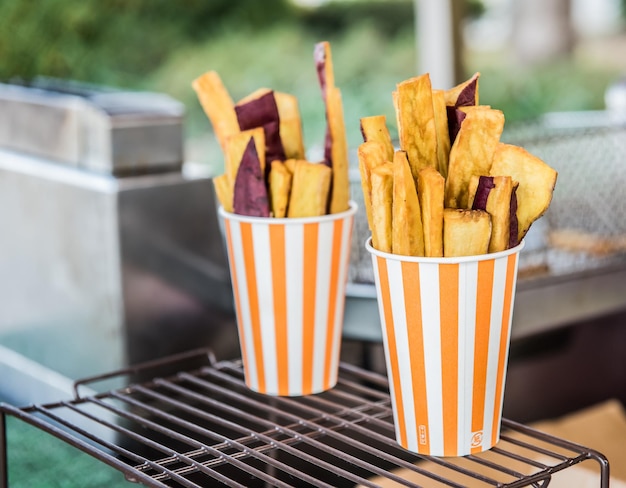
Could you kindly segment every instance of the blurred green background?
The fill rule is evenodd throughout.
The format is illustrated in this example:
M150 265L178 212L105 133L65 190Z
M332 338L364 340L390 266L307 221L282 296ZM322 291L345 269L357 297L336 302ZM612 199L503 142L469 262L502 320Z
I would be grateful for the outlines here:
M415 8L413 0L362 1L350 0L324 2L315 7L299 5L288 0L131 0L45 0L40 2L4 0L0 3L0 81L27 81L38 76L52 76L131 89L152 90L167 93L184 102L187 108L186 132L188 141L187 157L204 162L220 157L210 126L198 103L189 83L209 68L218 71L235 101L261 86L295 94L299 98L307 148L322 143L325 124L312 54L314 44L321 40L331 41L337 85L342 89L349 144L354 148L360 141L358 119L365 115L386 114L392 133L395 129L391 93L396 83L416 74ZM578 47L565 56L546 63L520 65L506 48L479 49L467 44L463 49L465 76L481 71L481 102L503 110L508 122L529 119L550 111L603 109L605 88L621 74L620 55L599 57ZM464 22L479 22L495 1L463 0ZM625 0L619 0L623 17Z

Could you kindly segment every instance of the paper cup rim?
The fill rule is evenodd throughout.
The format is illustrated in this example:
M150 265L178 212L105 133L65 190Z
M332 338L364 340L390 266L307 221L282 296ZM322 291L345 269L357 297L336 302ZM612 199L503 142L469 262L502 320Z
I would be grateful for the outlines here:
M232 220L247 223L260 223L270 225L290 225L312 223L317 223L333 221L352 216L357 212L358 206L355 201L350 200L348 209L342 212L331 214L326 214L319 216L290 218L290 217L279 218L271 217L257 217L242 215L226 211L221 204L218 209L218 213L223 217Z
M365 244L366 250L371 254L390 260L406 262L412 262L438 264L454 264L492 260L504 257L520 252L525 246L525 241L523 240L516 246L506 250L493 253L489 253L478 255L447 257L434 257L408 256L384 252L376 249L371 245L371 236L366 239Z

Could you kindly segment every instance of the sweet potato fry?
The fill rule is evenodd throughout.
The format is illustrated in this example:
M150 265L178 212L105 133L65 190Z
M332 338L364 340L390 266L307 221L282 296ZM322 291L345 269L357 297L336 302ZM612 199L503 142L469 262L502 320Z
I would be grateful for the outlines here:
M271 161L271 169L269 175L269 182L270 204L271 210L273 217L280 218L286 217L290 194L292 181L292 175L282 162L278 160Z
M491 220L489 215L486 211L480 210L456 209L446 208L443 213L444 257L467 256L484 254L488 252L491 230Z
M449 159L448 174L445 191L445 207L468 209L468 186L472 175L482 175L489 174L493 154L498 144L504 125L504 116L501 111L482 106L466 107L462 109L466 114L457 137L452 146Z
M299 159L291 158L284 161L284 165L287 170L293 175L295 172L296 163L300 160Z
M432 96L437 144L437 168L440 174L445 178L448 173L448 162L451 143L450 140L447 110L445 103L444 90L433 90Z
M424 168L418 173L417 188L417 192L421 213L424 238L424 252L426 257L439 257L443 256L443 225L444 193L445 181L442 175L438 171L433 168Z
M492 226L491 233L491 238L489 244L489 253L497 252L509 249L511 212L511 200L513 191L515 186L511 176L473 176L469 187L471 208L474 210L485 210L490 214Z
M329 213L338 213L347 210L349 206L350 194L349 169L348 153L346 133L341 95L340 89L333 87L328 89L326 105L327 105L327 114L328 128L330 136L330 149L332 176L332 181L331 194L329 206Z
M371 195L372 211L372 246L380 251L392 253L392 214L394 177L393 176L393 166L391 162L386 162L372 169L371 174L371 181L372 191Z
M395 97L397 123L401 150L406 152L414 180L416 180L418 171L425 167L438 167L437 150L437 135L433 103L431 82L428 73L417 77L413 77L398 84Z
M314 47L314 61L315 61L318 79L322 92L323 98L326 98L327 87L335 87L334 72L330 43L326 41L317 43Z
M305 160L297 160L295 164L295 168L293 176L291 195L287 213L288 217L304 217L317 216L326 214L326 209L331 180L331 169L323 163L312 163Z
M238 170L245 151L249 143L251 137L254 139L257 152L262 173L265 174L266 159L265 158L265 134L262 127L239 132L229 137L226 142L224 151L225 155L225 172L228 176L231 185L234 185Z
M269 217L270 212L265 176L261 169L259 158L255 145L254 138L251 137L244 153L235 181L234 188L233 209L235 213L242 215L261 217Z
M362 191L364 200L364 205L370 230L372 230L372 208L371 195L372 191L371 180L371 173L373 169L382 164L388 162L387 155L384 144L378 141L372 140L363 143L359 145L357 153L358 157Z
M411 256L425 256L424 239L424 232L422 224L420 207L415 184L406 153L402 151L396 151L393 163L393 194L392 217L392 253Z
M503 175L508 175L519 184L516 192L517 204L518 236L518 242L523 239L533 222L542 216L547 210L551 202L557 178L557 172L543 161L520 147L501 143L496 146L490 171L492 176Z
M478 71L469 79L459 84L452 88L445 91L445 105L453 107L479 105L479 82L480 74Z
M350 194L348 151L342 99L340 90L335 86L331 49L329 43L325 41L315 44L314 57L320 86L326 109L327 128L325 142L325 162L332 170L332 178L331 193L328 207L329 213L336 213L348 210Z
M252 94L238 102L234 107L241 130L247 130L262 127L265 133L265 153L267 161L271 161L275 159L284 160L285 156L284 150L280 136L280 121L278 109L274 92L267 89L259 89ZM261 148L256 149L260 152Z
M364 142L377 141L381 143L385 149L387 161L393 161L394 148L388 128L386 124L386 117L383 115L372 116L364 117L360 119L360 128L363 139Z
M284 151L285 158L304 159L305 155L302 127L302 122L299 109L297 97L288 93L275 92L274 94L278 110L280 123L279 124L279 132Z
M224 149L227 139L234 134L240 131L240 128L234 108L234 103L217 72L213 71L209 71L197 78L192 83L192 87L196 93L200 103L204 110L212 125L220 146Z

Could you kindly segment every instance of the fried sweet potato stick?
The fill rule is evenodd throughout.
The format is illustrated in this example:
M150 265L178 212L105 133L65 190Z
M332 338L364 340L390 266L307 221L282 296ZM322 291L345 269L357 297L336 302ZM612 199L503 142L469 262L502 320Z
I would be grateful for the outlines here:
M391 162L386 162L372 169L371 174L371 182L372 190L371 194L372 212L372 246L380 251L392 253L392 214L393 192L393 166Z
M240 129L245 130L262 127L265 133L265 145L264 149L265 155L267 161L272 161L276 159L285 160L285 155L284 150L280 136L280 121L278 109L274 91L266 89L259 89L254 92L237 103L234 108L236 113ZM262 149L257 147L257 151L260 153Z
M260 160L255 145L254 138L251 136L245 151L235 180L234 189L233 208L235 213L242 215L261 217L270 217L270 212L265 176L261 169Z
M437 168L440 174L445 178L448 173L448 166L449 154L451 145L450 140L448 120L444 92L441 90L433 90L432 96L433 100L433 106L437 144Z
M332 170L332 181L328 207L329 213L336 213L348 210L350 194L348 150L341 92L335 85L331 49L327 41L315 44L314 57L320 86L326 109L327 128L325 142L325 162Z
M397 85L396 94L394 98L401 150L406 152L414 180L416 181L419 170L425 167L438 167L437 150L437 135L430 78L428 74L423 75L405 80Z
M326 209L331 180L331 169L323 163L312 163L305 160L296 160L292 183L291 195L288 208L288 217L306 217L317 216L326 214Z
M493 155L499 141L504 125L504 116L501 111L482 106L475 107L463 107L466 114L457 137L452 146L449 159L448 176L446 180L445 197L445 208L468 209L468 195L469 183L472 175L482 175L489 174Z
M285 167L284 163L278 160L271 161L271 167L269 175L269 182L270 204L272 215L276 218L282 218L286 217L290 195L292 180L292 173Z
M388 128L386 124L386 117L383 115L377 115L360 118L360 128L364 143L365 142L376 141L382 143L385 150L386 156L386 160L391 162L393 160L394 152L394 148Z
M371 140L363 143L359 145L357 153L358 157L362 191L364 200L364 205L370 232L373 228L372 221L372 205L371 196L372 192L371 175L373 169L382 164L388 162L392 162L387 159L387 153L384 144L375 140Z
M518 229L518 243L523 239L533 222L542 216L547 210L551 202L558 175L556 171L544 162L521 147L501 143L496 147L493 157L493 161L489 175L509 175L514 180L518 182L518 187L516 192Z
M239 132L229 137L226 142L224 151L225 155L225 172L228 176L230 184L234 185L238 170L245 151L249 143L251 136L254 140L262 173L265 174L266 159L265 158L265 134L262 127Z
M445 91L444 95L445 99L445 104L448 106L455 107L479 105L479 83L480 73L476 72L471 78Z
M279 92L275 92L275 97L279 115L279 131L286 159L305 159L305 152L301 117L297 97L290 94Z
M471 208L475 210L485 210L490 214L492 226L491 233L491 238L489 244L489 253L497 252L509 249L511 216L511 207L512 195L516 185L510 176L474 176L470 182L470 196Z
M393 194L392 217L392 253L409 256L425 256L424 233L421 217L421 212L415 184L406 153L402 151L396 151L393 163Z
M488 252L491 230L491 220L489 215L486 211L480 210L456 209L445 208L443 213L444 257L469 256L484 254Z
M213 71L209 71L192 81L192 87L196 93L200 103L211 123L219 143L224 151L227 139L234 134L240 131L240 128L234 108L234 103L217 72Z
M445 181L442 175L438 171L433 168L424 168L418 173L417 188L417 192L421 213L424 238L424 252L426 257L443 257L443 225L444 193Z

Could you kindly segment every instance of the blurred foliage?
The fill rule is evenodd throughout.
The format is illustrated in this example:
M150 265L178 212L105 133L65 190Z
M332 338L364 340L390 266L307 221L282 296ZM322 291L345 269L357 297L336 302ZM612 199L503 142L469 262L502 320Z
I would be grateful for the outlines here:
M331 2L318 9L295 8L288 0L131 0L43 0L39 2L20 0L1 0L0 7L0 81L31 78L40 75L78 80L133 89L154 90L170 94L184 103L189 111L186 121L189 140L203 141L190 157L204 161L222 159L210 126L190 85L194 78L211 69L218 71L235 101L262 86L295 94L299 99L307 148L319 147L323 143L325 119L313 58L313 45L320 40L331 41L337 83L342 90L349 145L353 149L360 142L359 117L384 113L391 131L395 136L395 118L391 96L397 82L416 74L417 58L414 30L413 0ZM616 78L616 73L575 58L535 68L516 66L511 56L491 58L466 53L467 76L481 70L481 102L503 110L508 121L530 119L548 111L598 109L603 107L603 93L607 85ZM481 0L466 0L467 15L480 15L485 7Z
M0 80L19 78L26 80L39 75L121 85L138 84L144 76L165 60L181 46L216 35L235 26L243 34L257 30L261 26L268 27L293 13L287 0L236 0L176 0L45 0L38 2L19 0L1 0L0 10Z
M465 5L465 14L469 17L473 18L477 18L481 16L486 12L486 8L484 2L481 0L466 0Z
M377 32L387 37L392 36L399 31L414 27L414 0L373 0L361 3L349 2L330 2L313 9L300 9L298 19L305 28L319 36L331 36L337 33L349 31L353 26L364 22L375 23Z

